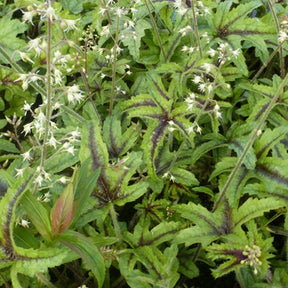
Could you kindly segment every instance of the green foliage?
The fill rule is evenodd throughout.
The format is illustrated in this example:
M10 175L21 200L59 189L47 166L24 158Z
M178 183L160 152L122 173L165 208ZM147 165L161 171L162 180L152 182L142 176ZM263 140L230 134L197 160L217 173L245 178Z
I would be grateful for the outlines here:
M66 1L45 1L16 0L0 2L0 164L0 286L11 287L172 287L288 287L287 262L288 213L287 82L288 5L285 1L236 0L170 1Z

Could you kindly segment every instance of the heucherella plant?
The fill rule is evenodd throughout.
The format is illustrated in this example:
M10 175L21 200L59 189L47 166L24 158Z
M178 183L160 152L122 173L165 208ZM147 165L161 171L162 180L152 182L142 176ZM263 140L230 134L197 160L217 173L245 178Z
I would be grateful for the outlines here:
M287 218L288 183L287 172L287 80L288 5L285 1L235 0L178 0L168 1L146 0L118 1L13 0L0 2L0 164L0 286L11 287L172 287L288 287Z

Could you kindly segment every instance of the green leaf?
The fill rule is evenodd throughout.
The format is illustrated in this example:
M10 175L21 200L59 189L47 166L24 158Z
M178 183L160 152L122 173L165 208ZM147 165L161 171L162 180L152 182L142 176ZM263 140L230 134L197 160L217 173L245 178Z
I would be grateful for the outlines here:
M81 131L82 138L81 145L79 153L80 162L84 163L86 159L92 159L92 167L93 171L97 170L99 167L103 167L108 164L109 157L106 145L103 141L100 128L98 124L92 121L86 121Z
M16 206L18 203L19 199L28 188L30 183L29 182L32 177L33 169L26 169L24 173L23 177L24 178L20 177L10 186L0 202L0 240L2 243L2 245L8 249L12 249L14 242L14 240L12 236L12 232L14 227L15 211Z
M284 126L280 126L272 130L268 128L265 131L255 142L254 147L255 153L257 156L257 158L265 158L269 152L271 148L285 138L288 132L288 128Z
M189 186L195 186L199 185L199 181L198 181L193 173L185 169L177 167L174 167L170 169L171 173L175 178L175 182L178 183Z
M147 192L147 190L149 186L149 184L145 182L139 182L137 183L126 187L122 187L121 192L120 198L112 202L118 206L123 206L127 203L132 202L138 199Z
M74 187L73 183L69 183L63 192L55 203L50 212L50 216L52 227L53 235L54 237L61 233L63 233L69 226L71 222L72 218L73 209L74 193Z
M125 36L122 41L124 45L128 47L129 51L132 56L134 60L138 60L140 56L140 52L141 40L142 38L145 34L145 30L151 28L151 25L146 20L142 19L141 19L136 22L135 28L135 32L133 34L132 31L126 31Z
M243 224L254 218L262 216L265 212L267 212L271 210L275 210L277 209L285 206L284 202L278 199L276 199L271 197L264 199L250 198L245 201L243 205L242 205L236 210L232 212L235 229L238 225L239 227Z
M21 22L17 19L15 19L11 20L12 13L8 13L8 14L1 18L0 21L0 44L7 54L11 57L14 52L18 49L22 48L26 45L25 41L19 38L17 38L17 35L22 33L26 31L27 29L27 25ZM3 57L1 53L0 54L0 62L7 64L8 64L6 58ZM15 60L20 58L20 54L19 56L18 54Z
M26 212L39 233L42 235L45 240L50 241L51 241L52 237L52 229L50 220L49 213L44 207L31 193L32 192L27 191L22 197L21 199L21 203Z
M157 246L162 243L174 239L180 229L182 225L180 222L176 222L170 221L172 222L163 222L154 227L151 231L147 231L147 232L143 234L141 241L141 245L153 245Z
M96 278L98 282L99 287L102 287L105 277L105 267L104 260L101 254L98 249L93 243L90 239L79 233L74 231L67 230L58 236L59 241L69 248L74 252L79 255L90 269Z
M14 153L20 153L20 151L16 148L15 144L10 142L10 141L4 139L0 139L0 152L4 153L2 152L4 151Z
M220 175L221 174L229 172L234 168L237 162L237 158L235 157L224 157L221 162L218 162L215 167L215 169L211 174L209 180L210 181L214 178Z
M192 227L184 229L179 232L174 239L174 243L183 243L187 246L197 243L201 243L204 247L206 246L216 239L219 238L222 233L222 228L221 227L223 219L222 212L220 212L221 208L214 213L209 211L204 207L191 202L187 204L182 204L176 205L171 208L180 214L183 218L187 219L196 225Z
M62 0L60 1L63 6L63 8L69 9L72 13L77 14L81 13L83 10L83 4L89 1L85 0Z
M46 162L45 163L45 169L51 173L58 173L64 170L69 167L71 167L76 164L79 160L78 156L75 152L76 155L72 155L72 154L68 152L64 152L62 153L57 153L48 158Z
M106 117L103 128L103 139L107 145L109 154L112 157L118 157L126 153L129 149L133 147L137 138L138 129L134 126L130 126L129 128L124 127L124 133L122 133L121 121L118 119L119 115L113 115Z
M248 141L251 141L251 137L249 134L248 136L244 136L238 137L232 140L229 146L232 149L237 153L238 158L240 158L244 151ZM251 147L248 151L244 160L244 163L243 163L247 169L251 170L255 169L257 159L253 148Z
M15 3L17 7L21 8L26 7L30 5L36 5L34 6L38 5L37 6L41 4L42 4L42 2L35 0L14 0L14 4Z
M198 226L193 226L193 227L182 229L175 237L173 241L173 243L179 244L184 243L186 247L200 242L203 247L203 248L207 247L210 243L218 239L219 239L220 235L218 235L208 227L204 227L202 228Z
M195 147L195 149L193 149L191 157L192 163L196 163L201 157L208 154L208 152L214 149L227 146L226 139L223 137L217 135L217 138L200 144L200 145ZM213 139L215 137L214 133L213 135Z
M130 287L136 288L141 287L151 287L149 284L153 285L153 287L175 287L176 283L179 278L178 269L179 265L178 260L176 256L178 251L177 245L172 245L165 249L163 254L159 249L154 246L147 246L139 247L133 250L126 250L120 257L119 261L120 269L121 273L125 278ZM140 271L139 267L140 263L144 266ZM148 271L146 273L140 272L142 270Z
M19 288L23 287L18 279L17 274L22 274L26 275L30 277L35 277L36 274L40 272L48 272L48 268L59 266L77 259L79 257L66 248L59 249L55 248L51 248L53 249L48 249L44 252L46 256L42 255L41 250L37 250L41 252L39 252L34 255L35 259L31 259L27 260L28 259L19 260L15 261L11 268L11 278L13 287Z
M164 138L166 130L168 126L168 124L166 121L162 121L158 122L154 121L152 122L151 122L144 136L144 138L142 144L142 148L144 152L144 159L146 162L149 175L154 179L157 179L156 173L155 160L156 156L157 158L159 148L163 143Z
M90 172L89 168L90 163L90 159L86 159L84 163L81 164L80 170L77 175L79 176L77 178L76 176L77 182L75 190L75 197L73 212L73 223L77 222L78 219L82 213L86 209L89 198L95 187L100 173L100 170L98 169L95 171Z

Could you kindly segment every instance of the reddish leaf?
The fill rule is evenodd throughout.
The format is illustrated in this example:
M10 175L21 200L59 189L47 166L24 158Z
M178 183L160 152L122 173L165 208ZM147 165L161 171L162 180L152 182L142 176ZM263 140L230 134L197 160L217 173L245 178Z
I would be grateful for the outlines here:
M71 222L72 218L73 210L74 192L74 188L72 183L69 183L68 185L62 194L56 202L53 207L50 214L51 221L52 225L52 229L54 236L55 236L65 231L69 226Z

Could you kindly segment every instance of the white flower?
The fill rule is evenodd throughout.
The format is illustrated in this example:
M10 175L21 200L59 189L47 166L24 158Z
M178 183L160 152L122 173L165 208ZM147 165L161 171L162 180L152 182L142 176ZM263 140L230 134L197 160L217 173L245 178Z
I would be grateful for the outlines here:
M33 127L33 122L32 122L25 124L23 128L23 132L26 134L24 134L25 136L30 133Z
M24 169L24 168L19 169L15 168L16 172L16 173L15 177L19 177L17 176L23 177Z
M202 128L197 124L195 125L197 126L196 131L197 133L201 134L202 130Z
M171 173L170 180L171 181L174 183L176 179Z
M27 160L28 161L32 160L32 157L30 155L30 150L32 149L28 150L28 151L21 154L22 158L23 156L23 161Z
M61 143L57 141L54 136L51 136L47 144L50 146L52 146L54 147L55 150L58 143L59 144Z
M73 155L74 155L74 149L75 151L74 146L72 146L69 142L65 142L63 146L63 147L65 150L67 152Z
M25 228L29 228L29 226L30 222L28 220L22 219L21 220L20 225Z
M53 110L55 110L59 109L62 105L60 102L56 101L57 102L53 103L53 107L52 105Z
M192 30L190 26L187 26L179 30L179 33L182 35L180 36L185 36L187 32Z
M206 84L205 83L201 83L200 85L199 83L199 89L201 92L205 92L206 86Z
M121 16L125 14L125 12L119 7L118 6L115 10L115 14L120 18Z
M79 30L77 26L76 25L78 20L79 22L79 19L74 20L72 19L63 19L64 24L65 22L66 28L65 27L64 31L67 32L71 30Z
M286 32L282 30L282 31L279 32L279 34L278 39L280 43L284 43L282 42L287 41L288 37L287 33Z
M194 133L194 126L189 126L187 129L187 133L189 134Z
M41 202L49 202L51 198L51 194L48 192L43 195L38 197L37 200Z
M217 51L212 48L210 48L207 52L207 53L210 57L214 57L217 53Z
M201 82L202 82L202 78L198 75L196 75L193 80L194 83L197 84Z
M208 84L210 85L207 85L207 89L208 93L211 93L213 89L213 85L212 84Z
M75 101L79 103L80 103L80 102L84 96L81 91L78 85L74 84L73 86L68 87L67 94L68 102L70 103L74 103Z
M210 72L212 67L214 66L209 63L205 63L202 65L203 69L207 72L205 73L209 73Z
M61 85L62 79L62 72L58 69L55 68L54 71L54 78L55 84L59 85L60 83Z
M68 180L64 175L63 177L62 177L59 179L57 180L63 184L66 184Z
M76 130L75 130L71 132L71 136L76 139L76 138L80 138L81 137L81 133L78 131L78 127L77 126Z
M58 50L56 52L55 50L54 57L55 58L57 58L55 59L62 57L62 53Z
M165 172L162 177L163 178L167 178L169 176L170 172L168 171L169 172Z
M181 50L181 51L185 52L188 51L189 47L188 49L188 46L184 45Z
M24 91L28 88L29 82L28 75L26 74L20 74L19 78L18 78L14 81L18 82L16 81L22 81L22 88Z
M56 14L54 8L50 6L50 8L49 6L46 10L46 14L47 18L49 18L51 22L53 19L56 19Z
M33 25L34 25L32 19L33 21L33 17L36 15L36 11L32 11L34 10L31 11L23 12L22 21L25 22L29 22Z
M102 15L100 16L104 16L104 15L106 11L106 9L104 8L100 8L99 12L98 13Z
M239 48L237 49L233 51L232 50L232 54L237 60L237 58L240 53L240 49Z
M33 50L34 50L39 57L41 50L40 38L36 38L31 40L28 43L29 48L28 51Z
M35 119L39 120L41 122L46 122L46 116L45 115L41 110L37 116L35 116Z
M27 62L27 61L32 63L33 65L34 61L32 60L31 60L27 53L21 52L19 51L20 56L22 60L22 61Z
M27 112L31 110L31 105L27 103L27 102L25 99L24 105L21 109L25 111L25 116Z
M34 183L40 186L42 185L43 180L44 180L42 175L40 174L39 174L34 181Z

